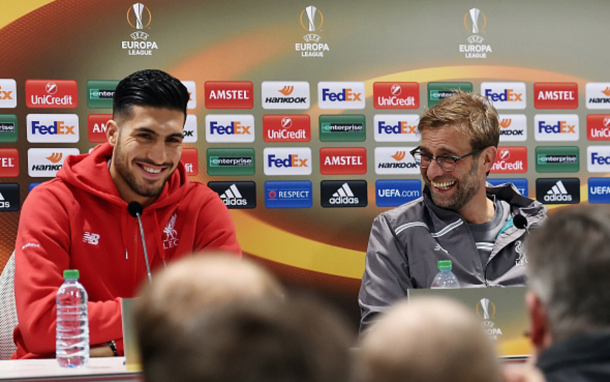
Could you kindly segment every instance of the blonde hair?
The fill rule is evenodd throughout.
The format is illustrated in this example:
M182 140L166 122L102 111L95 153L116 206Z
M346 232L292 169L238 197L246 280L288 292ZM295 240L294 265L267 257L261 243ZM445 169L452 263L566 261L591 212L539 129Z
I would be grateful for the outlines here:
M418 128L420 135L425 128L437 128L448 125L456 128L457 131L470 138L472 149L480 149L491 146L497 147L499 142L500 130L497 111L492 104L487 98L475 93L467 92L457 89L455 95L443 100L433 107L425 111L419 121Z

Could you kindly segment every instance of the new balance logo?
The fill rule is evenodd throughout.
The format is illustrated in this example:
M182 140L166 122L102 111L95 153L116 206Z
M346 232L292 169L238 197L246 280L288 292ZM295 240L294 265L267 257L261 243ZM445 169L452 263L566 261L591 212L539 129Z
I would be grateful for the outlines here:
M350 187L347 183L344 183L332 196L329 201L330 204L359 204L359 199L355 196Z
M544 197L544 202L572 202L572 195L568 193L568 192L561 180L559 180L551 189L547 191L546 195Z
M83 236L83 242L93 245L98 245L99 243L100 235L98 234L87 232L85 232Z
M294 86L284 86L279 92L285 96L289 96L294 90Z
M221 200L223 201L226 206L243 206L248 204L247 199L243 198L243 197L236 184L232 184L224 193L220 195Z

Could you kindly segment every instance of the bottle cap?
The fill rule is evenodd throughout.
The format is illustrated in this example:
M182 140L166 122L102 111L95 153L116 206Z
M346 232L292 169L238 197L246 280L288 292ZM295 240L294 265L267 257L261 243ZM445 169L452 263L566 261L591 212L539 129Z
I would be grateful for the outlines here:
M437 262L437 269L440 270L451 270L452 268L452 261L450 260L442 260Z
M65 280L66 279L79 279L79 271L75 269L73 270L64 270L63 275Z

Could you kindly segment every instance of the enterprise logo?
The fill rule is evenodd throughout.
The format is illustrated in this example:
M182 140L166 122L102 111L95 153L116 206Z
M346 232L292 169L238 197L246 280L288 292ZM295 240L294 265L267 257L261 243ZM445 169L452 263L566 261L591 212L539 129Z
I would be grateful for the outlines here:
M263 81L261 89L262 97L262 105L263 109L308 109L310 106L310 92L309 83L304 81L287 82L273 81Z
M495 108L499 110L506 109L526 109L526 85L522 82L483 82L481 85L481 94L491 100Z
M415 147L377 147L375 150L375 174L420 174L420 170L410 152Z
M578 204L580 201L580 180L577 178L540 178L536 180L536 196L537 200L544 204Z
M320 141L325 142L362 142L366 140L366 119L364 115L352 115L343 114L339 115L319 115L319 133Z
M312 183L309 181L267 181L264 186L265 192L265 206L270 209L279 208L311 208L313 203L312 188Z
M365 109L365 87L363 82L318 82L318 105L320 109Z
M237 142L246 143L254 142L255 137L254 128L254 115L216 115L208 114L206 117L206 140L211 143L218 143Z
M420 136L417 129L419 121L419 116L414 114L389 114L383 115L379 114L374 116L374 139L378 142L416 142L420 140Z
M0 142L6 143L10 143L17 142L18 138L18 129L17 116L13 114L0 114Z
M87 107L95 109L111 109L114 93L119 81L100 80L100 81L95 80L87 81Z
M560 114L556 115L544 114L536 114L534 119L535 139L537 141L577 141L579 138L579 117L575 114Z
M422 182L419 180L414 180L410 179L406 180L400 179L402 180L377 180L375 184L376 192L376 205L379 207L395 207L410 202L419 198L422 196Z
M354 180L350 181L321 181L321 204L323 208L346 207L366 207L368 203L367 198L367 183L363 180Z
M61 169L66 158L70 155L78 155L80 154L79 150L75 148L71 149L61 148L32 148L28 150L28 173L30 177L55 177L57 172Z
M256 207L256 186L254 182L248 181L243 182L209 182L208 187L217 193L222 201L230 209L251 209Z
M73 80L35 80L31 79L26 81L26 104L28 108L76 108L78 105L78 97L77 82Z
M538 146L535 151L536 159L536 171L543 173L574 172L579 172L579 148L576 146Z
M312 171L312 160L311 149L299 147L300 148L265 148L263 152L264 162L264 175L310 175Z
M251 148L233 148L229 149L221 148L209 148L207 151L208 175L217 176L232 176L255 175L255 151Z
M27 140L31 143L75 143L79 141L79 122L77 114L28 114L26 119L27 123Z

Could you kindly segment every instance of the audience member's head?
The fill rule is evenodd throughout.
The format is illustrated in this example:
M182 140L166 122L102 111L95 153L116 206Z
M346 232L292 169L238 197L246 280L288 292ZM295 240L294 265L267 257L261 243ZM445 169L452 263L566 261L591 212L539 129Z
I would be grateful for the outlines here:
M493 344L483 330L480 319L461 305L450 300L438 298L426 298L398 302L384 314L363 339L357 364L359 382L405 382L409 381L426 382L450 381L459 382L493 382L501 380L501 370Z
M551 215L542 227L534 231L527 242L529 291L526 298L530 319L532 341L538 354L557 341L581 334L610 330L610 211L607 206L580 206L562 209Z
M182 332L189 321L203 311L226 305L234 302L267 297L281 300L283 291L277 280L261 267L246 259L240 259L229 254L208 252L187 257L173 263L153 276L153 284L145 283L136 302L134 315L136 331L142 362L147 381L149 364L158 362L160 358L166 357L168 342L174 340Z
M146 366L146 382L167 382L171 381L192 382L198 381L213 382L344 382L348 380L351 372L349 348L354 337L347 329L347 324L333 313L332 309L313 300L300 298L288 298L284 301L270 298L232 303L221 308L204 311L189 323L181 334L166 344L165 359Z

